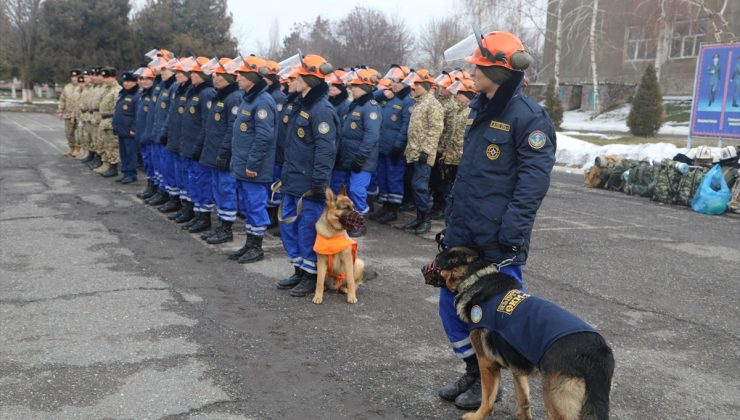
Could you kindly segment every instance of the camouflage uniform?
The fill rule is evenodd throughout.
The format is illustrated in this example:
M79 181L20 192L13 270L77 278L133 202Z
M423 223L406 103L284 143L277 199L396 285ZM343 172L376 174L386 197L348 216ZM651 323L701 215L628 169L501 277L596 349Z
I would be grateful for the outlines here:
M427 157L426 163L431 167L434 166L438 143L444 127L444 109L437 99L430 93L426 93L417 99L417 103L412 110L408 131L408 143L405 151L406 163L418 162L421 153L426 153Z
M444 111L444 126L437 149L438 155L442 155L452 139L453 122L460 107L453 95L443 97L439 97L438 100L442 106Z
M443 155L451 140L451 136L454 118L459 106L453 95L443 96L437 98L444 110L444 127L438 144L434 168L432 169L430 177L430 187L434 203L431 213L432 219L441 219L444 214L444 209L446 205L446 197L449 192L448 183L445 178L445 173L446 167L440 164Z
M92 143L92 139L90 135L91 121L92 116L90 103L93 90L96 85L89 81L80 93L78 105L78 127L80 132L79 139L79 144L81 148L87 151L91 151Z
M458 106L458 108L450 121L449 139L444 149L443 153L442 160L445 165L458 166L462 157L463 149L464 136L468 115L470 111L469 107Z
M119 155L118 138L113 134L112 119L121 86L116 82L111 84L104 84L101 90L100 101L99 105L100 121L96 135L99 147L97 150L101 155L102 161L111 164L118 164L120 159Z
M91 93L89 105L89 112L92 113L91 118L89 135L91 139L91 150L99 154L101 154L102 147L98 129L102 120L100 109L100 104L106 92L107 92L106 85L102 83L97 83Z
M71 149L77 146L75 140L75 130L74 111L76 107L76 104L79 99L79 90L76 84L72 83L68 83L64 87L60 96L58 106L57 112L63 115L65 123L65 133L70 149Z

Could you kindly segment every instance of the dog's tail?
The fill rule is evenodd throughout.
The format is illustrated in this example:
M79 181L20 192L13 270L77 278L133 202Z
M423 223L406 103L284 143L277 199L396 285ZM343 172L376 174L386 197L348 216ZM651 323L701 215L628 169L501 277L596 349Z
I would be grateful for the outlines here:
M609 399L613 373L614 369L614 360L612 351L605 343L598 351L601 355L597 359L601 362L597 368L592 371L593 374L585 378L585 401L580 415L581 420L608 420L609 416Z

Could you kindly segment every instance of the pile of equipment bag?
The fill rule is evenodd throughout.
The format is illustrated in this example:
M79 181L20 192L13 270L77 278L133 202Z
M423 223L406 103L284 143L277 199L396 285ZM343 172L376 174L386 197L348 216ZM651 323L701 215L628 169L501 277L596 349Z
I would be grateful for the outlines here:
M717 171L721 171L726 186L711 185L715 190L724 189L732 190L731 196L728 191L727 208L731 211L740 212L740 182L738 182L740 166L740 146L727 146L714 153L709 146L700 146L689 151L685 154L679 153L671 159L655 162L624 159L614 155L597 156L593 165L585 174L584 185L589 188L601 188L613 191L620 191L630 195L645 197L661 203L690 206L705 176L713 166L718 166Z

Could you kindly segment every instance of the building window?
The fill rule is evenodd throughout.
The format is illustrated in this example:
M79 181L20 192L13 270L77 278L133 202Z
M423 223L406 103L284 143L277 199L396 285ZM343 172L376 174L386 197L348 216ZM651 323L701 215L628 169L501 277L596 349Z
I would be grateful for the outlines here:
M648 36L648 32L645 27L637 26L631 26L626 28L626 61L653 60L656 56L656 41L652 37Z
M698 56L701 44L704 40L709 24L709 19L705 18L694 21L678 21L673 23L672 28L672 37L670 58L681 58L694 57Z

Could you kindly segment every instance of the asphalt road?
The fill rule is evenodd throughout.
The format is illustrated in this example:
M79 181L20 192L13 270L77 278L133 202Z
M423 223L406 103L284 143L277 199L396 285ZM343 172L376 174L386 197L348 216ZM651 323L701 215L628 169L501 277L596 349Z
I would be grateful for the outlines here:
M142 185L123 186L98 176L76 161L61 155L66 148L61 122L50 115L0 112L0 419L132 418L137 419L301 419L456 418L462 413L436 396L436 388L462 373L462 365L450 352L437 316L437 290L424 285L419 270L437 252L431 236L420 238L370 222L368 236L360 240L360 253L381 277L360 287L358 305L347 305L340 296L329 293L321 307L274 289L274 282L292 272L277 237L265 238L266 260L249 267L226 261L225 255L242 244L242 232L231 245L208 246L133 197ZM736 419L740 409L740 219L736 216L704 216L681 207L660 205L618 193L583 189L580 175L556 172L535 226L529 263L524 271L529 292L553 300L598 327L614 349L617 364L612 395L612 419ZM504 398L492 418L512 419L515 405L510 375L506 373ZM538 378L532 378L535 417L545 418Z

